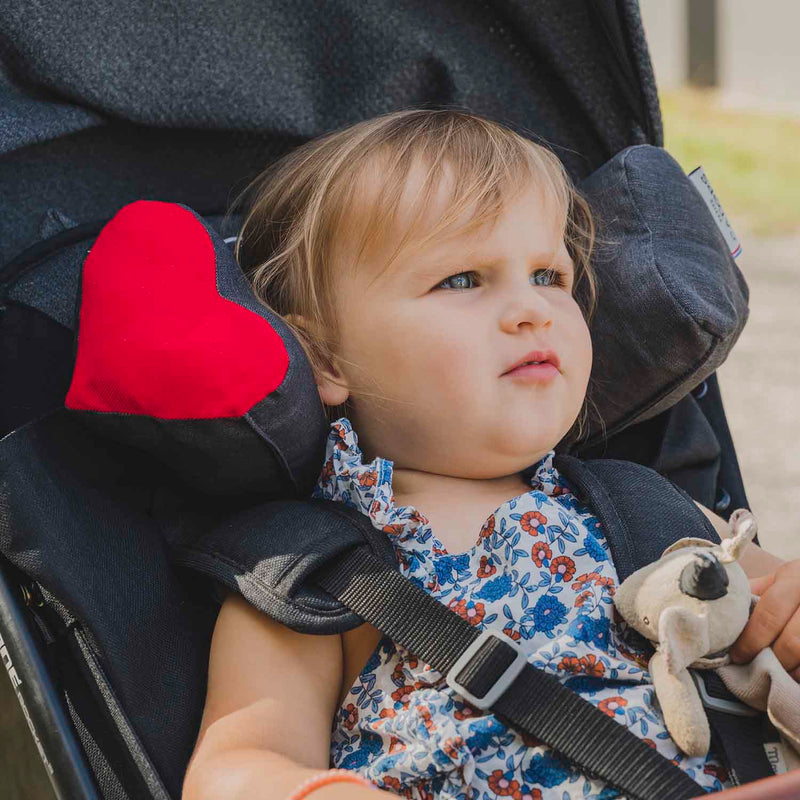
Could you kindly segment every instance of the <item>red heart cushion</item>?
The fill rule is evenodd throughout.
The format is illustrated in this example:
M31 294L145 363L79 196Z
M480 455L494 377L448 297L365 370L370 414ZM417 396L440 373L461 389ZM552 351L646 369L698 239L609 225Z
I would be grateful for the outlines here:
M164 419L206 419L242 416L283 383L290 359L282 340L264 317L220 295L217 286L217 259L228 259L227 268L238 269L229 250L220 242L219 253L203 224L190 210L172 203L138 201L125 207L104 227L84 263L77 356L73 378L65 403L70 409L142 415Z

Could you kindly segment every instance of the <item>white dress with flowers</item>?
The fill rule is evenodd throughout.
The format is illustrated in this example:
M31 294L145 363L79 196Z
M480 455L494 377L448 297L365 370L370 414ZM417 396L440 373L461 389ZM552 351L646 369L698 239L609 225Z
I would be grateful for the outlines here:
M517 640L531 664L553 675L678 764L708 791L724 788L724 770L711 758L687 758L677 749L667 733L646 666L646 656L624 640L624 623L613 619L612 599L617 579L598 520L575 496L553 465L553 450L529 470L531 491L506 502L490 515L477 535L477 543L467 552L451 555L436 538L427 520L411 506L395 507L392 489L393 462L380 458L364 465L355 432L346 417L332 423L325 464L313 496L340 501L367 514L375 527L386 532L394 546L401 572L479 629L490 628ZM414 800L494 800L500 796L523 800L607 799L620 796L617 791L578 772L549 748L462 701L435 671L385 637L367 662L336 715L332 737L331 766L355 770L380 787Z

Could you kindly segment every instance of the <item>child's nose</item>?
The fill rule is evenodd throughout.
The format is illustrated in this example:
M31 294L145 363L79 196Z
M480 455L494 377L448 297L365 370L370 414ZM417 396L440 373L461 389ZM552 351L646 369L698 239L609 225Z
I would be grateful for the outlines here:
M552 305L544 296L543 292L531 291L529 286L527 291L517 292L516 296L508 299L500 317L500 327L503 332L516 333L522 325L527 325L534 327L548 327L552 325Z

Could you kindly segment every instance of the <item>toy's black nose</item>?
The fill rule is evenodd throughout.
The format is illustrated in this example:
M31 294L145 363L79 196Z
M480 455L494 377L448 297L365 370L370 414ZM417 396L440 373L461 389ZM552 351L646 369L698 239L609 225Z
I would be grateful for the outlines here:
M681 573L679 585L682 592L690 596L705 600L712 600L724 596L727 592L729 580L727 572L724 567L714 555L709 553L697 553L693 561L686 565Z

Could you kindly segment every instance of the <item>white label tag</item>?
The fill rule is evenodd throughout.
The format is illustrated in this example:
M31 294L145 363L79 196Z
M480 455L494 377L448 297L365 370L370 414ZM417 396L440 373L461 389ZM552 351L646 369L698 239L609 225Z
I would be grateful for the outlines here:
M784 756L782 746L780 742L765 742L763 745L766 755L774 774L782 774L788 771L788 767Z
M728 246L733 257L737 258L742 252L742 246L721 205L702 166L695 169L687 176L698 191L711 213Z

